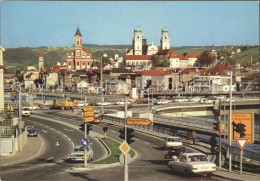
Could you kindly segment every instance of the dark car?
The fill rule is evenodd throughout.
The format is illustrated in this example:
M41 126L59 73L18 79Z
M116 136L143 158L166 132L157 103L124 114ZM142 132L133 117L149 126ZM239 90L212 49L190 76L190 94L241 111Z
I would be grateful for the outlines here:
M29 126L28 128L27 126L27 135L28 137L33 136L37 137L38 135L37 128L33 126Z
M147 104L148 103L148 99L144 99L140 98L141 99L137 99L136 102L138 104Z

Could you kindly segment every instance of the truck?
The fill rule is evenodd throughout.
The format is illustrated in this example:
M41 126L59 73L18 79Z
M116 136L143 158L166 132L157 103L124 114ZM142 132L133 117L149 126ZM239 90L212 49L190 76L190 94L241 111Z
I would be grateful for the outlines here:
M184 146L183 147L182 142L180 138L181 137L172 136L170 136L165 138L165 159L171 159L175 156L179 156L178 155L185 152L186 150Z
M61 110L68 109L72 109L73 107L73 102L68 100L55 100L54 99L52 108L55 109L63 109Z

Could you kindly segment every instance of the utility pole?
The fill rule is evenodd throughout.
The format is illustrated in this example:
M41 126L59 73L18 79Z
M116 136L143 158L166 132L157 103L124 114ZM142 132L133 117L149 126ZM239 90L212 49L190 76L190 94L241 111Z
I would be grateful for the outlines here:
M232 170L232 162L231 147L231 131L232 115L232 70L230 76L230 82L229 87L230 97L229 95L230 99L230 114L229 119L230 117L229 124L229 172L233 171Z
M127 154L125 154L124 165L124 181L128 181L128 167L127 158ZM125 116L124 114L125 122L125 140L127 143L127 120L126 122L127 118L127 96L125 96Z
M1 81L0 86L0 111L4 111L4 85L3 81L4 83L3 76L3 67L4 69L3 64L3 51L5 51L5 50L1 45L0 48L0 83Z
M87 147L85 147L84 150L84 166L87 167ZM86 122L85 124L85 129L84 130L85 138L87 138L87 128L88 126ZM84 120L84 115L83 118Z
M219 126L219 167L221 170L221 131L220 127L221 123L221 99L219 99L219 112L220 110L219 123L220 123Z

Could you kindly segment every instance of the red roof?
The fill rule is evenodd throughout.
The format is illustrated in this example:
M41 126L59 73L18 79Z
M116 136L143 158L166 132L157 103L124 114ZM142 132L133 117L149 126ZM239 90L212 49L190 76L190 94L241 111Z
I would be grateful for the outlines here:
M189 74L196 73L200 74L200 70L195 68L188 68L184 69L181 73L182 74Z
M179 58L181 60L188 60L188 57L182 56L184 55L171 54L170 58Z
M150 60L152 56L153 55L125 55L125 59L128 60Z
M39 57L43 57L43 52L39 52Z
M200 57L201 53L198 52L194 53L196 52L192 53L184 53L184 57L185 56L189 58L196 58Z
M202 72L202 75L226 75L228 74L224 71L232 71L232 69L234 72L234 69L231 68L231 67L223 65L224 64L218 64L213 67L206 70Z
M176 54L172 51L174 50L168 49L163 49L165 50L160 50L155 54L158 55L168 55L169 56L171 54Z
M153 75L151 76L158 75L156 76L160 75L163 75L163 70L161 69L157 70L159 69L155 70L144 70L142 73L142 75Z

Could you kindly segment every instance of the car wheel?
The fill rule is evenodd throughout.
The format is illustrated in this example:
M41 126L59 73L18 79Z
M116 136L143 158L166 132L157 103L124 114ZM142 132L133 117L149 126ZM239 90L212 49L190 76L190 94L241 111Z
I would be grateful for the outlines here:
M172 165L171 167L170 167L172 172L174 172L174 169Z
M190 175L188 171L189 170L185 170L184 174L185 174L186 177L190 177Z
M207 177L211 177L212 175L212 173L208 173L207 176Z

